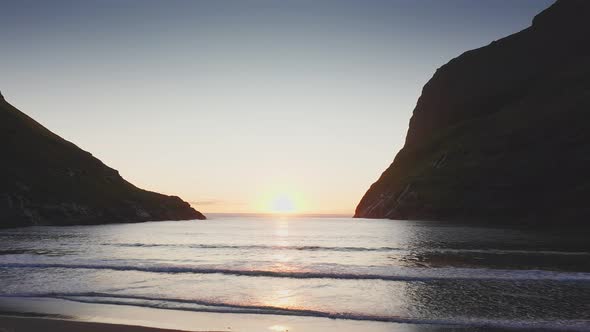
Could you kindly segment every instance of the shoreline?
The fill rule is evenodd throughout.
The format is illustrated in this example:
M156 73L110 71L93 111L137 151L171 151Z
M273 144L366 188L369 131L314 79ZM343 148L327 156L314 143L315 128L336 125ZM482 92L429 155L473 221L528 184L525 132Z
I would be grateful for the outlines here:
M358 331L377 332L422 332L445 331L469 331L470 327L369 321L360 321L314 317L289 316L268 314L199 312L170 309L159 309L117 304L95 304L75 302L64 299L40 298L14 298L0 298L0 332L29 332L45 330L60 332L76 332L80 331L105 332L117 331L126 332L244 332L354 332Z
M184 311L180 309L161 309L119 304L103 304L74 302L66 299L52 298L0 298L0 332L33 332L45 330L60 332L187 332L262 332L354 332L358 331L377 332L434 332L469 331L524 331L528 330L549 331L562 330L581 331L586 330L588 322L582 320L570 325L558 326L497 325L465 325L406 322L408 323L351 320L316 317L286 316L273 314L227 313Z

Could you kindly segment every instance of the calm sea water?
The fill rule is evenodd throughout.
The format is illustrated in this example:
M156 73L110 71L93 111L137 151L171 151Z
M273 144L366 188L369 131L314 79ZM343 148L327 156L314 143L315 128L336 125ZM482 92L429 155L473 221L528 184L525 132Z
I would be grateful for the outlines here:
M0 231L0 295L5 298L18 297L42 297L89 303L118 304L156 308L207 312L269 314L444 325L563 329L590 329L590 245L587 233L573 230L541 231L452 225L421 222L328 218L216 217L208 221L167 222L78 227L35 227Z

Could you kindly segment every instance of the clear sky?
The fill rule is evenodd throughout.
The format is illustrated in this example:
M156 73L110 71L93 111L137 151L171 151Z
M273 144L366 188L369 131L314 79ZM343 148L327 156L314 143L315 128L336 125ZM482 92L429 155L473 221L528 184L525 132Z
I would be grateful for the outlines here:
M529 26L534 15L551 4L552 0L407 0L401 1L347 0L237 0L185 1L169 0L19 1L0 1L0 89L8 101L58 134L90 152L141 188L180 196L202 212L266 212L271 209L293 209L298 212L352 214L361 196L391 162L404 141L409 119L422 87L437 69L453 57Z

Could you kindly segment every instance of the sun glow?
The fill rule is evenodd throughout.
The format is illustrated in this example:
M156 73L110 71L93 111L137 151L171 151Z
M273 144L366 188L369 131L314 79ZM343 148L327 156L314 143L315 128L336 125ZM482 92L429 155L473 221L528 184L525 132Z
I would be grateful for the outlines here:
M305 203L301 196L298 192L294 191L275 191L266 195L262 201L261 210L267 213L286 215L287 214L292 214L301 213L305 208Z
M296 207L294 202L292 198L285 194L280 194L272 199L269 209L271 212L278 213L292 213L296 211Z

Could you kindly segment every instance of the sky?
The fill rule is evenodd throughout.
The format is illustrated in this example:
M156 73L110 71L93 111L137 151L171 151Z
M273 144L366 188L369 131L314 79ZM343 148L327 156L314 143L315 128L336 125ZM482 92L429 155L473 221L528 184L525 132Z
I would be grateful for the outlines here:
M534 15L550 5L552 0L355 0L221 0L199 1L162 0L0 1L0 90L9 102L56 133L93 154L138 187L181 197L203 213L251 213L290 211L301 213L352 215L360 198L391 162L404 141L408 123L422 88L437 68L467 50L479 47L529 26Z

